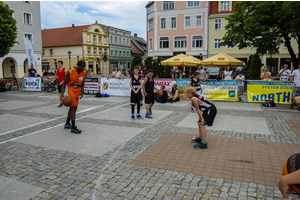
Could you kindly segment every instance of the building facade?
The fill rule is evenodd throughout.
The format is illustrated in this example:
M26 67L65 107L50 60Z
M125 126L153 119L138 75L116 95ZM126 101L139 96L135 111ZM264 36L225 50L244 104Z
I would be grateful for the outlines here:
M114 27L108 26L109 39L110 57L110 67L114 67L117 66L120 70L124 67L126 68L130 68L131 64L130 56L131 52L131 47L130 38L131 32L126 30L124 30Z
M132 60L133 58L136 54L140 54L144 60L147 56L147 43L142 37L138 37L136 33L135 32L134 36L131 36L131 56Z
M230 15L235 12L235 4L241 1L210 1L209 16L209 47L208 53L209 57L221 53L225 53L238 59L242 61L246 64L249 58L249 56L255 54L256 52L255 48L251 49L252 48L248 48L238 49L237 47L225 46L220 46L219 44L224 36L226 32L225 27L229 21L225 19ZM269 71L272 72L272 75L276 75L280 70L285 62L290 63L291 68L293 71L293 67L291 61L290 56L286 47L283 43L279 49L280 54L274 55L268 55L260 56L262 61L265 65L269 67ZM296 54L298 53L297 49L297 45L296 41L292 40L292 46Z
M28 68L27 60L27 56L24 44L23 37L27 37L31 41L33 48L37 70L37 74L42 74L41 63L42 44L41 35L40 5L40 2L36 1L4 1L4 3L8 5L10 9L14 11L13 16L17 22L17 38L16 40L20 43L14 45L9 53L3 57L0 58L0 78L11 78L13 73L17 78L21 78L27 76Z
M42 56L42 70L57 69L57 61L62 60L65 68L69 69L75 67L78 61L78 60L82 60L86 63L86 67L90 72L92 74L100 74L104 71L103 66L109 63L104 61L104 54L107 54L106 58L109 60L108 30L103 27L97 23L91 25L75 26L73 23L70 27L42 30L43 51ZM69 57L69 51L71 54Z
M208 49L208 23L209 1L151 1L146 5L147 13L147 32L148 56L159 57L163 60L181 53L194 56L200 58L200 52L204 59L208 57L207 53Z

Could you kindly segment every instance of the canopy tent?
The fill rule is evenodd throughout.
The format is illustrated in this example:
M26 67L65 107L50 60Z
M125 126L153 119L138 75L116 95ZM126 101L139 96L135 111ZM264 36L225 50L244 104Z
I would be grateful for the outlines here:
M200 64L200 60L199 60L192 56L187 56L183 54L179 54L179 55L172 57L163 61L161 61L161 65L166 66L183 66L181 67L188 66L196 66Z
M223 53L221 53L214 56L208 58L200 62L201 65L206 66L228 66L226 65L235 66L243 66L243 61L241 61L233 57Z

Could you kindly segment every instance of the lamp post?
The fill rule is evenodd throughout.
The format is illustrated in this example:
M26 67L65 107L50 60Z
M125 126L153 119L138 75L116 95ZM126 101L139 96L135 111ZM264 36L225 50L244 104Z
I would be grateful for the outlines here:
M68 51L69 61L69 69L71 69L71 51Z
M105 76L108 72L108 64L106 62L108 59L108 55L105 51L101 56L101 57L103 61L102 65L101 74L105 74Z
M108 54L105 52L104 52L101 57L102 57L102 58L105 63L108 59Z
M79 60L79 56L77 56L77 63Z

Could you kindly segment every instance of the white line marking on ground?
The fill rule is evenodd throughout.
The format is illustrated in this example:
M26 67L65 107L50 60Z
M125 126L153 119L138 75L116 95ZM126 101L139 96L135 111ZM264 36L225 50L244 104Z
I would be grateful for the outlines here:
M17 137L4 141L0 142L0 144L1 144L11 141L24 137L38 133L46 130L50 130L51 129L65 124L66 123L63 123L59 124L55 126L40 130L24 135ZM112 108L102 111L88 115L81 117L75 120L78 120L89 117L93 115L94 115L108 111L121 107L125 105L127 105L130 103L126 103L119 106L115 106L117 107Z

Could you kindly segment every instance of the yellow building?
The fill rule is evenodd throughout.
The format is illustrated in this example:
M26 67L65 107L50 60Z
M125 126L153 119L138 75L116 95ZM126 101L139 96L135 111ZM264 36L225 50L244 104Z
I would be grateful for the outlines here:
M226 19L229 15L235 12L235 5L239 1L210 1L209 29L209 41L208 56L210 57L217 54L224 53L234 57L242 61L246 64L249 56L255 54L256 52L255 48L251 49L252 48L247 48L239 49L236 47L224 46L220 46L219 44L224 36L226 32L225 27L228 22ZM283 63L287 62L290 63L291 69L292 71L293 69L289 53L286 47L282 44L279 50L280 53L276 55L267 55L261 56L261 59L264 64L269 67L270 72L272 72L272 75L276 75L283 66ZM292 40L292 45L297 55L297 44L295 40Z
M57 69L57 61L62 60L64 64L64 67L68 69L76 66L78 60L83 60L86 64L86 68L90 70L91 74L105 74L109 66L109 62L103 60L105 54L108 61L109 58L109 54L108 33L105 27L103 27L96 22L97 23L91 25L75 26L73 23L71 27L68 27L42 30L42 45L43 49L42 58L42 70Z

